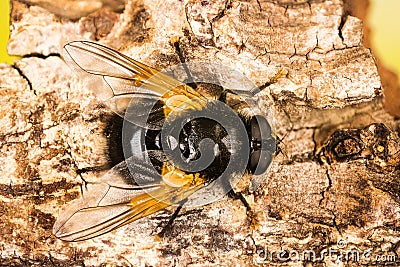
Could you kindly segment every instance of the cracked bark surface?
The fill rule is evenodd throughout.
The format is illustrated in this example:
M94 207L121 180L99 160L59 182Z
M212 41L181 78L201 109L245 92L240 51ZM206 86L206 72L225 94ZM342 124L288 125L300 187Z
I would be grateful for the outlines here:
M128 1L123 8L115 8L123 1L80 1L89 8L78 13L61 7L75 5L76 0L59 1L12 1L10 52L23 57L13 65L0 64L1 105L0 110L0 161L1 265L10 266L38 265L47 266L187 266L255 266L263 264L270 266L310 266L307 260L282 261L277 254L282 250L300 252L314 250L316 254L312 266L338 266L338 260L319 257L323 251L340 248L339 240L346 241L342 251L354 250L371 253L369 258L344 260L344 266L375 265L379 255L394 256L399 264L400 242L399 222L400 184L399 121L388 115L382 107L381 85L372 53L362 45L362 24L359 19L349 16L341 0L323 1L191 1ZM186 61L210 61L229 66L243 73L258 86L266 84L282 68L288 73L258 95L260 107L271 107L276 134L280 139L279 150L261 188L252 195L243 187L242 192L256 215L257 223L252 225L241 202L226 197L220 201L197 209L184 209L162 241L158 241L154 236L168 220L174 209L169 209L92 240L75 243L62 242L51 235L52 226L65 204L79 196L82 181L96 181L104 172L76 173L79 169L110 164L109 145L112 125L117 124L115 116L101 105L87 88L83 88L59 56L64 42L84 39L97 40L151 66L160 69L179 63L179 58L170 40L180 36L180 49ZM262 261L262 249L273 254Z

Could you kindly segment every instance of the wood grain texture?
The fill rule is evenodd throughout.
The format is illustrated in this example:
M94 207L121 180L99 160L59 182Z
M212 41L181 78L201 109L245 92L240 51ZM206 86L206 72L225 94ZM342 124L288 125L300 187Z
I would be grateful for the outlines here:
M400 172L400 123L382 109L382 89L374 58L362 42L362 21L345 13L342 0L276 1L206 1L194 0L138 1L128 0L123 8L110 8L112 1L94 1L99 8L76 14L64 11L61 6L76 4L77 0L58 1L12 1L9 53L24 57L12 66L5 64L0 65L1 104L0 109L0 249L0 265L13 266L237 266L339 266L335 258L321 257L323 251L359 251L360 260L341 258L345 266L371 266L386 257L387 263L399 262ZM89 172L78 176L77 169L108 164L111 128L117 118L81 85L60 57L62 45L69 41L86 39L99 41L153 67L160 69L179 63L179 57L170 40L179 36L181 52L186 61L210 61L229 66L243 73L258 86L266 84L280 69L288 73L258 95L260 108L271 108L275 131L280 140L280 152L276 156L261 188L251 195L244 186L241 190L256 215L257 222L252 224L241 201L228 198L197 209L184 209L161 242L154 236L168 220L174 209L169 209L92 240L74 243L62 242L51 235L52 225L66 204L80 195L82 180L95 181L105 172ZM300 260L283 260L291 251L298 251ZM312 250L316 253L316 258L302 259L302 252ZM363 252L371 253L363 258Z

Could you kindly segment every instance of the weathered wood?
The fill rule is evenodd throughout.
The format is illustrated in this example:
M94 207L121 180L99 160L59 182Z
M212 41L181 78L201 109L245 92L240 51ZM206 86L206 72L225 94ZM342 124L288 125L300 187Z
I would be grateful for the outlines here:
M169 266L174 264L180 266L255 266L263 263L267 266L306 266L307 260L283 260L278 258L279 251L315 251L314 266L337 266L338 262L319 253L335 249L345 252L351 249L360 252L360 260L342 258L346 266L371 265L379 261L376 256L391 256L398 261L400 235L398 230L400 194L399 187L399 122L383 111L381 85L374 59L362 42L362 22L346 14L342 0L322 1L174 1L127 1L123 10L111 1L80 1L85 7L79 13L62 8L76 5L78 1L58 1L12 1L9 53L24 57L12 66L0 64L1 105L0 109L1 171L0 181L1 245L0 263L7 266L39 265L46 266ZM95 239L76 243L62 242L51 235L52 226L65 204L79 196L83 179L95 182L104 172L75 173L80 168L105 165L109 162L109 136L115 117L90 92L80 84L59 56L64 42L85 39L97 40L151 66L160 69L179 63L179 57L170 40L179 36L180 50L186 61L210 61L229 66L243 73L258 86L265 85L280 69L288 73L259 94L259 106L270 108L280 148L261 188L252 194L242 189L256 216L257 223L251 223L242 202L228 198L200 208L184 210L161 242L154 236L168 220L174 209L169 209ZM268 249L267 257L263 262L261 251ZM369 251L369 258L362 258L362 253Z

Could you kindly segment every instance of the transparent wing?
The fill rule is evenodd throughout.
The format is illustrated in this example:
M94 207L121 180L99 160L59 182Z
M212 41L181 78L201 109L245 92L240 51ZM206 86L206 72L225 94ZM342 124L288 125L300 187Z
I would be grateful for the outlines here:
M172 187L167 185L162 181L162 177L151 167L140 159L132 157L127 160L115 166L102 177L99 183L93 183L87 184L86 189L81 198L74 200L61 215L53 226L53 233L56 237L66 241L79 241L89 239L106 233L133 221L137 220L161 210L171 205L175 205L192 194L195 188Z
M135 124L143 127L152 128L157 128L160 123L155 123L155 126L147 125L147 120L143 121L143 117L152 121L154 115L157 121L160 117L162 108L158 107L154 107L162 97L166 99L175 96L183 95L189 98L195 98L202 97L195 90L173 78L154 69L130 58L114 50L93 42L85 41L77 41L65 44L63 56L65 61L85 78L89 87L96 95L101 100L112 110L121 116ZM125 114L129 106L131 115Z

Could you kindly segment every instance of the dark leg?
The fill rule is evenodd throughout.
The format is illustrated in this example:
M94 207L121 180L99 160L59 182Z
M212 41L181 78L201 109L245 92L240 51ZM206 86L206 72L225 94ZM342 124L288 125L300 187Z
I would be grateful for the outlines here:
M112 167L111 166L106 164L106 165L99 166L87 167L81 168L76 170L76 173L79 175L84 174L82 173L93 172L108 170Z
M245 207L246 209L246 213L249 219L252 226L257 224L257 220L256 215L252 210L246 199L244 197L242 193L238 193L231 189L228 193L228 197L229 197L235 200L239 199Z
M248 213L249 212L251 211L251 208L248 203L246 199L244 198L243 194L234 192L234 191L232 188L228 193L228 197L229 197L236 200L239 199L245 207Z
M110 169L110 166L108 165L102 165L104 166L89 167L79 168L75 170L76 174L80 177L83 182L80 187L81 187L81 191L80 189L82 196L84 193L84 192L83 188L87 189L87 184L88 182L84 179L82 174L84 173L91 172L106 170Z
M193 82L193 77L189 69L185 63L185 59L181 49L180 47L180 43L179 39L172 41L172 43L175 49L175 51L178 56L180 61L183 65L182 65L188 77L188 85L195 89L197 88L197 84Z
M184 204L187 200L185 199L179 203L179 205L174 212L170 218L167 223L159 233L155 235L158 239L162 240L166 232L171 230L172 228L173 223L175 219L176 219Z
M277 74L274 75L269 81L262 85L255 89L261 91L271 85L277 82L278 79L284 76L287 76L288 72L282 69L281 69L279 70L278 70Z

